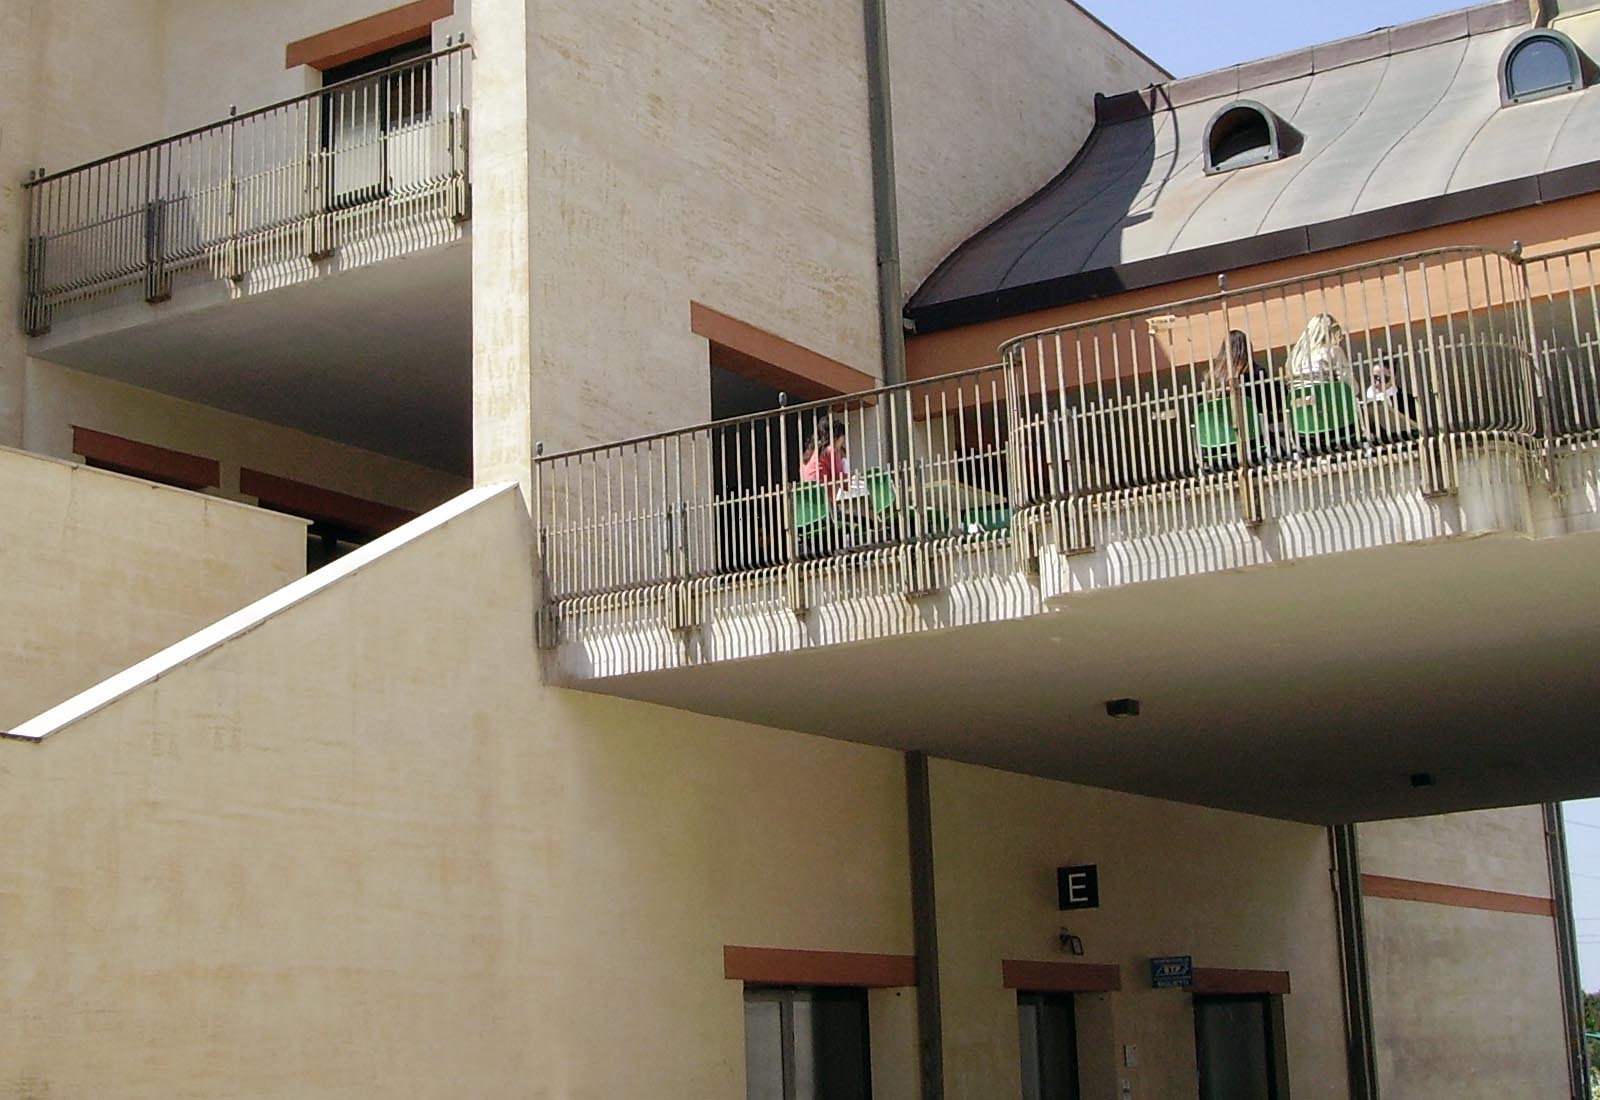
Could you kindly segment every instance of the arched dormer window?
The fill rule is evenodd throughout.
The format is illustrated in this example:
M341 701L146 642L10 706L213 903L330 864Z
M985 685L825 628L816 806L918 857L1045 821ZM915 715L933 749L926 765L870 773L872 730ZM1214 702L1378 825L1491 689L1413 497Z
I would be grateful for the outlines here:
M1534 29L1519 35L1507 48L1502 57L1500 68L1500 91L1503 105L1510 105L1582 88L1584 83L1582 59L1574 43L1563 32L1547 29Z
M1241 100L1228 105L1217 111L1208 122L1205 133L1205 173L1212 174L1277 160L1295 151L1298 134L1266 107L1253 101Z

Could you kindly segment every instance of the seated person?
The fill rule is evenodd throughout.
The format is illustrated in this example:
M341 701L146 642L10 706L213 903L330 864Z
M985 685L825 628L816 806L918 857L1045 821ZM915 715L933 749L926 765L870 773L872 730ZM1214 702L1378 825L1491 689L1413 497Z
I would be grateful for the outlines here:
M1273 380L1265 368L1255 363L1249 338L1245 332L1236 329L1230 331L1213 359L1202 391L1214 397L1239 392L1245 395L1257 422L1257 429L1246 434L1261 437L1253 439L1253 445L1258 451L1264 446L1270 451L1277 450L1284 421L1285 404L1282 384Z
M829 484L849 484L849 470L845 444L845 427L841 421L825 420L819 423L816 436L802 454L801 481Z
M1339 381L1355 389L1356 382L1343 342L1342 326L1330 314L1320 313L1309 318L1301 335L1290 350L1286 364L1287 379L1291 384Z
M1364 398L1378 435L1391 436L1419 430L1417 405L1414 397L1399 388L1395 372L1387 363L1377 363L1372 366L1371 383L1366 389Z

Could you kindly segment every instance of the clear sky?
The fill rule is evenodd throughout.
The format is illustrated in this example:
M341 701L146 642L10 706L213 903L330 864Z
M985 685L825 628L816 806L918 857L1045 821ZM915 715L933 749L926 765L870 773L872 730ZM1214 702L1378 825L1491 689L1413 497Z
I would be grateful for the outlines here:
M1293 0L1082 0L1084 7L1178 77L1280 53L1467 6L1450 0L1322 0L1316 3Z
M1565 804L1569 859L1572 871L1572 890L1582 987L1589 992L1600 991L1600 798Z

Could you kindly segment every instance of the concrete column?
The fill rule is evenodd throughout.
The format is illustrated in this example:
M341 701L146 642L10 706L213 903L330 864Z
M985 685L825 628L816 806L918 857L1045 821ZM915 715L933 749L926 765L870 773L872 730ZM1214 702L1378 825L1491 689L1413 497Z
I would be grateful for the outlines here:
M474 475L477 485L515 480L523 486L525 499L530 499L533 450L530 325L528 20L526 0L474 0L472 31L475 51L471 111L471 172L473 188L473 429Z

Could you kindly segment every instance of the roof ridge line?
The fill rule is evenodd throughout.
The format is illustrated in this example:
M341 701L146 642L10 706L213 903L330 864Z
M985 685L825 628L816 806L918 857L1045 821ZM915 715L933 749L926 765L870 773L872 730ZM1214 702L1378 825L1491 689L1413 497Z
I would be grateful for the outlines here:
M1133 90L1128 90L1103 97L1124 107L1154 87L1162 89L1173 106L1246 93L1301 76L1328 71L1385 56L1394 56L1531 22L1526 0L1491 0L1487 3L1459 8L1433 15L1222 67ZM1384 40L1381 50L1363 52L1350 47L1381 36ZM1330 64L1317 65L1318 54L1335 58Z

